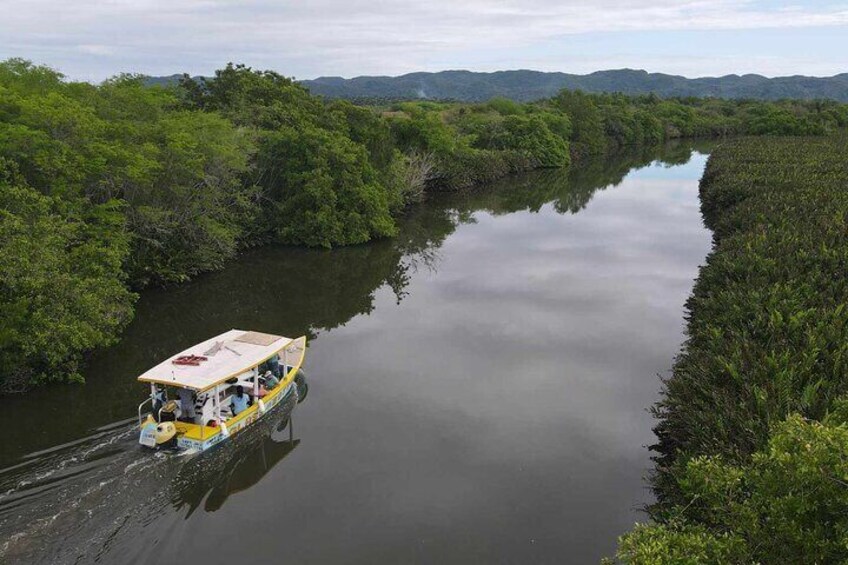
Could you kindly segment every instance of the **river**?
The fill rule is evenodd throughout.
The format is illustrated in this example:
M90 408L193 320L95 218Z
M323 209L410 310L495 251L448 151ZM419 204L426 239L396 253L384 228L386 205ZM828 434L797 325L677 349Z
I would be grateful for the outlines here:
M683 306L712 240L701 221L697 187L711 145L680 144L585 163L569 172L550 170L515 176L471 193L439 195L408 213L396 239L329 251L270 246L246 253L223 270L172 289L146 291L120 344L92 356L85 368L86 385L54 387L0 400L0 561L12 563L189 563L590 563L614 552L617 537L646 516L639 510L652 499L643 477L649 472L652 417L648 412L683 340ZM134 413L147 391L134 377L176 351L233 327L311 338L305 366L311 390L288 424L288 405L245 435L195 459L145 452L138 446Z

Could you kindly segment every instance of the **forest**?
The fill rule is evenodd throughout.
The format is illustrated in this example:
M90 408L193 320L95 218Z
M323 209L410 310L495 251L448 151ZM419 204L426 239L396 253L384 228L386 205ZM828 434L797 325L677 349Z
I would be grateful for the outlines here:
M845 236L848 219L848 138L836 136L828 138L744 139L723 144L711 155L700 187L703 217L714 234L714 245L687 304L688 339L654 411L657 420L653 487L658 500L650 512L655 523L639 526L621 540L618 559L630 563L844 563L848 557L848 382L848 313L846 309L848 249Z
M564 90L552 98L524 104L500 98L481 103L402 102L365 107L311 95L304 87L278 73L229 64L209 79L183 78L177 86L148 86L142 76L120 75L97 85L67 80L58 71L17 58L0 64L0 390L21 391L39 383L81 381L80 367L86 353L115 342L132 316L138 292L148 286L179 283L222 266L244 248L271 243L324 247L359 244L397 234L397 220L431 191L461 190L516 172L545 167L578 167L588 156L612 153L626 147L654 145L676 138L748 135L826 135L848 126L848 105L826 101L763 101L698 98L664 99L651 95L590 94Z

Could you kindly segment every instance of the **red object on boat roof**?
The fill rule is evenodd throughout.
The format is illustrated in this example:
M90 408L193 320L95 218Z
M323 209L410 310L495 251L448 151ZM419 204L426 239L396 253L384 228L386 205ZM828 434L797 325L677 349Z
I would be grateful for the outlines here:
M206 356L190 355L184 355L179 357L178 357L172 361L172 364L179 365L183 365L198 366L201 362L209 360Z

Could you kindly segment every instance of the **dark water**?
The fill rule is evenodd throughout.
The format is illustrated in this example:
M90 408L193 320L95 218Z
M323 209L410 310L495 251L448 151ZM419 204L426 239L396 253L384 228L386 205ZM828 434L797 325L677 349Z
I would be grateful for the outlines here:
M476 193L439 197L410 213L397 239L333 252L269 247L248 253L224 270L171 290L146 292L122 343L91 358L85 387L54 388L0 401L0 562L42 562L373 563L540 563L593 562L614 551L616 537L642 517L638 509L651 499L642 479L650 467L651 417L647 412L682 340L682 307L711 241L698 211L697 186L709 148L680 145L586 164L573 172L543 171L509 179ZM306 363L310 397L293 412L294 429L287 428L289 405L244 436L196 459L146 453L137 448L133 416L146 391L133 377L171 353L233 327L312 337Z

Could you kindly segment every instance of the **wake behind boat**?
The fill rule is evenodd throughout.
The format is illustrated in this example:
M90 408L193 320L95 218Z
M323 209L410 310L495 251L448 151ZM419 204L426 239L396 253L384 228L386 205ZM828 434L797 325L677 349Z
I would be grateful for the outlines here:
M150 383L150 397L139 405L140 444L150 448L167 447L190 451L204 451L251 425L279 403L294 394L304 397L306 385L301 370L306 348L306 336L293 339L266 333L233 329L182 351L157 365L138 377L138 381ZM142 410L149 402L152 410L145 417Z

